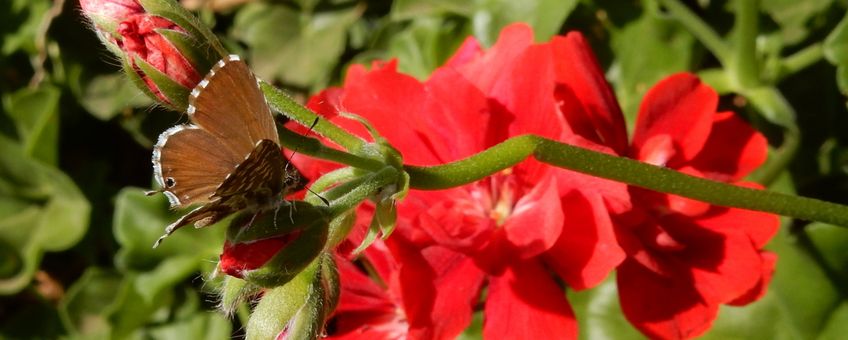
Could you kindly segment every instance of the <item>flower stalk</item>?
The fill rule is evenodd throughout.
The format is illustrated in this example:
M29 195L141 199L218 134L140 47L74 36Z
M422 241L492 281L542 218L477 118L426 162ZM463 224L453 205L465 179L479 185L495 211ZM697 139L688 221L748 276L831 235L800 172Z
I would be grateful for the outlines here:
M543 162L563 168L656 191L678 195L721 206L741 208L773 213L800 219L818 221L848 227L848 206L804 197L790 195L764 190L757 190L696 177L672 170L622 157L618 157L570 145L533 135L525 135L512 138L476 155L461 160L438 166L428 167L405 166L405 170L411 175L411 186L416 189L431 190L443 189L473 182L498 171L511 167L531 155Z

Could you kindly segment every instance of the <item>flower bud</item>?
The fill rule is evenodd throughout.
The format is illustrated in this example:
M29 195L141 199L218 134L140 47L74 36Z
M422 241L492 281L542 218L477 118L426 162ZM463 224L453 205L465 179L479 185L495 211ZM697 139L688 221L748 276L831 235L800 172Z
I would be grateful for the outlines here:
M223 252L220 257L219 268L224 273L263 287L275 287L286 283L299 273L321 253L327 241L329 220L329 215L326 208L312 205L301 201L295 201L289 206L258 214L248 212L237 216L230 224Z
M279 287L266 290L253 312L246 326L246 339L316 339L323 333L324 324L338 303L339 291L338 273L332 256L325 252L305 269L287 283Z
M190 91L201 79L203 74L226 53L212 33L185 10L171 0L81 0L82 13L89 18L102 41L110 50L121 58L125 72L133 82L147 94L175 110L185 111Z

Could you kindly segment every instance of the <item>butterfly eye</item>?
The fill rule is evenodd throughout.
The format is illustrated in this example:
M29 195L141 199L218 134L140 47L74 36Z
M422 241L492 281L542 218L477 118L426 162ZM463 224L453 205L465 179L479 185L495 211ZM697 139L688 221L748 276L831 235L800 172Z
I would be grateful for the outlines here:
M166 187L168 188L172 187L176 184L174 178L170 177L167 177L165 180Z

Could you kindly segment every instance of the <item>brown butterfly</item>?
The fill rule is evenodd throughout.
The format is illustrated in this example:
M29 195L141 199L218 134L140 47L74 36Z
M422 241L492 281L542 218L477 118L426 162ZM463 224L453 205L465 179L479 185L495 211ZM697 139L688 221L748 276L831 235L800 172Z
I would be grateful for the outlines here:
M280 206L285 201L281 198L303 184L302 178L281 153L275 120L255 77L246 64L237 55L231 55L218 62L191 92L187 112L191 123L172 127L161 134L154 148L152 161L156 180L162 188L158 192L163 192L168 198L173 209L195 204L203 204L166 227L164 235L157 240L154 247L180 227L191 224L198 228L212 224L237 211L260 211Z

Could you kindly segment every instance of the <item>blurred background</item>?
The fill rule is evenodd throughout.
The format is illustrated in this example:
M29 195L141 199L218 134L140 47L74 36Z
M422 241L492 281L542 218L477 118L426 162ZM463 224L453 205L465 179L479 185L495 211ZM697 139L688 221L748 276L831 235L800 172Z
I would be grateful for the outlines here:
M77 0L1 0L0 5L0 305L0 338L54 338L58 337L220 339L238 337L248 311L247 305L231 320L214 311L216 280L209 280L223 241L223 228L209 228L176 234L158 250L149 248L165 226L175 218L163 196L145 197L143 191L152 187L151 148L159 132L186 119L182 114L156 107L120 73L117 60L106 51L81 17ZM472 35L489 47L503 26L519 20L533 25L538 42L570 30L581 30L590 41L631 123L646 89L663 77L678 71L695 71L722 94L722 108L735 110L767 135L774 149L769 164L752 178L777 190L848 204L848 21L846 0L760 0L751 53L756 63L756 78L742 85L732 80L737 71L719 60L697 27L712 31L736 50L747 47L735 42L739 1L499 0L370 0L185 0L181 3L192 10L220 36L227 49L246 58L260 77L286 89L300 100L327 86L340 83L348 64L398 58L400 70L422 79L443 62L466 37ZM717 322L705 338L839 339L848 334L848 228L784 219L784 227L767 248L779 254L777 272L766 297L748 307L724 307ZM642 339L621 315L613 281L584 292L568 292L580 324L580 336L587 339ZM480 338L479 317L463 337Z

